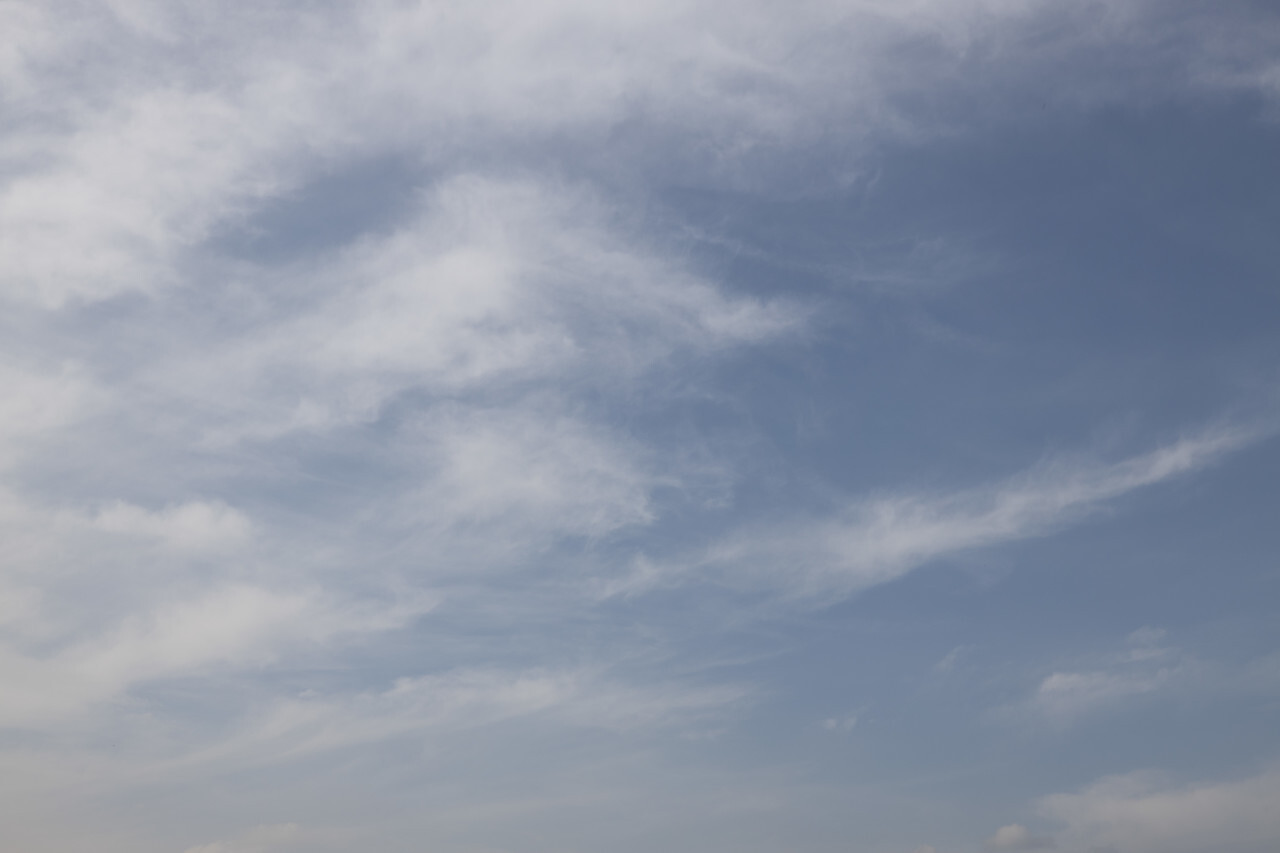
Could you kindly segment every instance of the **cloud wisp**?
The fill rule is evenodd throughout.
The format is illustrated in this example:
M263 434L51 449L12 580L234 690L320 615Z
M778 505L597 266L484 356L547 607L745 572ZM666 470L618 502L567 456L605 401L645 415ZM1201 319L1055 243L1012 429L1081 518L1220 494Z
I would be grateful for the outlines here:
M895 579L928 562L970 550L1047 534L1102 508L1123 495L1205 467L1257 439L1257 431L1227 426L1187 437L1158 449L1110 464L1087 461L1051 460L994 486L928 496L903 496L857 500L825 518L762 526L726 537L690 563L662 566L647 561L631 576L605 587L606 594L630 594L678 581L690 572L709 572L728 585L780 589L801 600L828 602Z

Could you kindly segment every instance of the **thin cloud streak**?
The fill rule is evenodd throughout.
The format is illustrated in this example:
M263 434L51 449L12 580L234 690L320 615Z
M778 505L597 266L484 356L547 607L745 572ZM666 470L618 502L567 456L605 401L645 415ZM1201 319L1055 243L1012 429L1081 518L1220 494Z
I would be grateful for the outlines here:
M943 495L876 498L853 502L831 518L792 523L730 536L690 564L669 567L645 564L636 574L603 590L606 595L629 594L680 580L687 573L710 573L728 585L782 589L792 598L824 604L897 579L928 562L964 551L1049 534L1131 492L1201 469L1257 440L1262 434L1254 429L1226 425L1113 464L1061 460L1046 462L998 485Z

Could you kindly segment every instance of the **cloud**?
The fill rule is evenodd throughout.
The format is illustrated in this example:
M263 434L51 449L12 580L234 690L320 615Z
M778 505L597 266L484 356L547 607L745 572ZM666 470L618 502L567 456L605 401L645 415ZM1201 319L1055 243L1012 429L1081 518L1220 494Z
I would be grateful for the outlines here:
M295 432L320 432L375 420L385 405L407 392L426 393L459 404L468 395L488 392L492 404L508 405L534 390L549 398L546 382L570 391L633 381L681 355L708 354L797 332L804 317L797 306L729 296L711 282L662 257L661 248L610 224L614 212L587 192L547 182L458 175L432 188L415 215L393 232L339 251L323 271L307 267L264 274L259 286L296 290L302 309L290 316L246 324L237 335L176 358L140 376L144 391L169 399L177 417L220 413L225 420L196 424L213 444L272 439Z
M749 687L725 684L709 686L674 683L629 684L599 669L511 670L468 668L430 675L400 678L384 690L328 695L313 693L276 701L242 722L233 736L186 751L174 764L184 767L239 767L294 761L314 754L406 738L437 745L479 729L524 723L544 733L564 729L600 729L616 733L669 728L692 732L753 700Z
M1003 710L1015 717L1024 715L1061 727L1069 726L1088 716L1122 708L1144 697L1178 688L1186 689L1197 677L1203 677L1204 666L1176 648L1162 645L1166 631L1144 626L1127 636L1124 650L1104 656L1089 669L1056 671L1044 677L1025 704Z
M424 516L434 519L456 519L458 523L504 522L509 529L525 524L570 534L603 534L629 524L643 524L654 519L648 498L653 479L644 466L608 435L593 435L590 427L570 420L547 421L531 412L526 419L508 410L499 419L480 413L469 413L458 420L448 419L428 425L432 457L439 460L439 468L424 496Z
M1064 60L1090 47L1113 59L1093 78L1076 68L1064 98L1116 99L1116 76L1104 74L1136 41L1174 73L1192 66L1197 80L1274 89L1268 37L1227 15L1206 23L1201 16L1160 14L1156 3L1056 4L1028 0L804 2L782 17L766 2L726 5L718 0L652 3L626 12L568 0L528 5L494 0L447 12L431 4L381 2L300 10L277 1L214 16L192 4L94 6L64 1L6 4L6 31L23 34L0 57L0 71L20 118L0 156L0 266L8 299L50 307L181 287L192 275L215 234L246 222L265 200L287 196L336 164L410 150L433 170L455 171L476 152L508 163L554 139L600 160L588 143L608 143L622 154L591 165L622 172L658 169L739 185L781 171L794 180L802 165L775 168L780 157L824 143L838 127L841 146L880 134L920 136L949 132L946 102L975 102L951 81L971 79L978 88L1057 78ZM1058 22L1059 15L1071 23L1029 51L1026 36ZM616 129L626 125L635 133L620 142Z
M22 372L9 401L12 443L42 438L23 458L28 482L43 469L79 460L78 470L95 473L92 487L57 498L5 492L0 522L11 534L6 626L13 634L2 664L17 686L0 710L7 726L54 727L159 680L262 670L292 651L354 635L397 631L438 601L431 579L469 579L453 598L504 596L473 578L523 568L567 538L593 541L655 521L654 489L680 489L687 476L680 453L661 455L590 413L583 395L633 393L653 372L796 332L802 317L793 307L732 296L619 227L612 210L591 193L544 181L459 176L439 183L400 228L338 249L328 270L307 266L252 274L255 285L297 290L286 310L239 314L238 291L227 292L217 328L157 337L145 303L139 333L156 345L149 358L48 375ZM277 501L244 508L221 496L253 493L266 473L276 489L307 489L314 476L292 442L329 442L330 452L349 445L352 430L371 430L397 404L399 425L380 440L382 457L361 462L399 469L349 515L338 501L324 522ZM295 465L303 470L301 481L277 474ZM246 455L271 461L245 465Z
M590 193L549 182L459 176L439 183L401 227L336 251L332 266L253 273L255 285L297 290L280 310L239 313L238 292L224 292L226 315L189 334L155 335L150 303L134 303L153 353L96 368L95 408L86 412L77 371L16 383L14 441L42 429L44 446L23 456L27 483L49 468L69 464L92 482L56 495L5 492L0 521L10 536L9 601L28 604L5 609L3 668L14 688L0 704L0 721L15 728L56 729L136 698L139 690L161 681L263 671L307 649L400 630L440 600L430 583L449 578L456 607L508 608L506 590L477 579L545 564L565 540L594 541L655 522L654 489L681 489L688 476L681 453L660 454L591 412L585 397L641 391L648 375L796 332L802 316L792 307L731 295L618 226L610 209ZM360 464L397 470L349 509L340 490L318 514L251 497L263 488L304 493L325 476L297 454L319 446L326 452L368 451ZM571 597L526 598L558 617L576 606ZM614 719L651 719L639 697L634 714L612 711ZM361 430L383 432L370 446L350 439ZM379 423L397 405L395 429Z
M1250 431L1232 427L1207 431L1116 463L1049 461L998 485L937 496L905 496L854 501L830 518L759 528L732 535L712 547L690 567L715 572L731 583L747 586L781 587L800 599L832 600L896 579L933 560L963 551L1048 534L1105 506L1125 494L1201 468L1255 439ZM689 568L646 571L644 583L655 585L671 582Z
M1011 824L999 828L993 836L986 844L989 849L996 850L1023 851L1049 849L1055 846L1053 839L1034 835L1024 826L1017 824Z
M185 550L219 549L243 543L250 536L250 524L244 514L220 502L203 502L195 501L154 511L121 501L116 501L100 511L92 523L97 528L106 531L158 540L170 546Z
M929 140L984 121L971 94L1046 88L1083 102L1127 98L1143 81L1078 67L1082 44L1114 62L1135 41L1175 44L1144 55L1161 68L1190 69L1202 88L1274 87L1267 40L1224 28L1209 45L1181 18L1155 28L1144 3L1108 4L1092 26L1060 26L1058 5L1040 0L806 0L797 4L680 0L609 6L584 0L237 4L22 0L0 4L0 80L7 126L0 148L0 306L5 317L0 369L0 539L0 725L36 767L106 762L113 789L180 779L195 766L252 767L403 738L484 737L504 725L635 733L695 729L747 704L759 688L701 670L673 648L711 632L700 609L647 610L637 594L681 584L711 598L737 588L808 603L837 601L951 554L1051 533L1140 489L1204 467L1250 441L1245 430L1215 429L1120 462L1052 461L992 486L938 494L850 495L829 512L754 525L729 498L744 476L732 451L676 440L669 425L718 395L714 372L749 351L809 340L818 306L767 296L698 255L665 190L761 192L774 200L850 184L877 139ZM1054 672L1036 692L1045 713L1067 718L1147 688L1102 665ZM295 841L292 829L266 828L190 850L248 853ZM934 237L920 235L917 264L946 277ZM1134 660L1158 661L1159 637L1133 643ZM738 530L709 544L689 531ZM854 727L847 715L822 722L833 733ZM1066 11L1092 22L1087 2Z
M48 367L0 363L0 383L7 391L0 405L0 468L7 467L22 459L39 441L43 435L73 423L91 411L95 402L101 403L101 391L95 388L83 369L65 359L60 365Z
M184 853L266 853L294 846L302 841L304 836L303 830L296 824L289 823L255 827L233 841L220 841L188 848Z
M1280 774L1270 770L1252 777L1231 781L1176 784L1157 774L1146 772L1104 778L1075 793L1051 795L1040 800L1039 811L1046 817L1064 823L1066 849L1081 850L1114 848L1129 853L1195 853L1208 849L1260 853L1273 849L1280 840L1280 819L1274 806L1280 796Z
M1127 701L1163 690L1181 681L1185 685L1193 671L1200 667L1177 649L1160 644L1167 634L1163 629L1145 627L1136 630L1128 636L1125 651L1108 656L1103 668L1083 671L1061 671L1050 674L1042 680L1029 704L1033 713L1056 725L1068 725L1087 715L1121 706Z
M1068 667L1054 669L1046 675L1037 672L1035 685L1023 700L996 709L992 716L1007 722L1050 726L1061 731L1083 722L1112 715L1152 709L1154 701L1166 707L1174 702L1184 707L1202 707L1210 703L1234 702L1244 697L1274 695L1280 687L1274 652L1242 660L1227 660L1198 655L1169 642L1168 631L1148 626L1132 631L1119 649L1103 654L1090 655Z
M1064 723L1084 714L1112 705L1124 699L1151 693L1159 689L1170 678L1167 669L1153 673L1077 672L1056 672L1045 678L1038 688L1033 701L1035 708L1051 720Z
M970 649L968 646L956 646L934 664L935 671L942 673L948 673L954 670L960 660Z
M848 733L856 726L858 719L856 715L850 715L843 717L835 717L824 719L822 723L822 728L827 731L839 733Z
M7 649L0 653L0 670L10 688L0 700L0 726L35 730L56 728L123 695L134 686L174 675L193 677L221 668L261 668L292 647L320 644L345 635L393 630L428 608L428 604L396 610L363 610L356 604L326 602L320 594L295 591L279 592L241 584L207 591L191 599L165 602L146 613L130 613L111 630L48 654Z

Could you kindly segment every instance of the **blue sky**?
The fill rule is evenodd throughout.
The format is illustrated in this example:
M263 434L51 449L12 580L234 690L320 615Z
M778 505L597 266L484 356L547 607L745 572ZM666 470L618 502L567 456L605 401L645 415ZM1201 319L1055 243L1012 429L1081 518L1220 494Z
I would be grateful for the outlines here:
M804 0L791 4L674 0L624 6L582 0L214 4L21 1L0 5L0 470L0 767L0 847L34 852L276 853L366 850L447 853L963 853L1052 850L1068 853L1265 853L1280 844L1279 374L1280 20L1269 3L1132 0Z

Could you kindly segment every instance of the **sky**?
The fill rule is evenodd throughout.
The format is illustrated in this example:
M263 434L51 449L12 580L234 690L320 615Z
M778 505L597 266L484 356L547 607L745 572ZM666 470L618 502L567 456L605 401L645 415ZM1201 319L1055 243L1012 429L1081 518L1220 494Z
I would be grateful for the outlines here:
M1 0L0 42L0 848L35 853L952 853L1271 853L1280 838L1280 240L1280 12L1264 0L657 0L631 4L570 0L279 0L230 4L161 0Z

